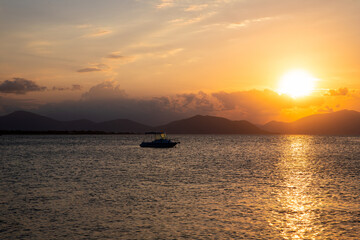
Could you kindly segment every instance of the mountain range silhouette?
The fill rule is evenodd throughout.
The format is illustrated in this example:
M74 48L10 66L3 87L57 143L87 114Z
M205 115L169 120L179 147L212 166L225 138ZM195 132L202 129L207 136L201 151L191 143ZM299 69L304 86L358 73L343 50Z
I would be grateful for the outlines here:
M266 124L261 128L274 133L287 134L310 134L317 135L315 134L324 135L360 135L360 112L349 110L342 110L340 111L323 114L318 114L305 117L289 123L279 122L273 121Z
M235 121L220 117L198 115L188 118L171 122L161 126L149 126L127 119L117 119L98 123L84 119L72 121L61 121L26 111L17 111L7 115L0 117L0 130L5 131L96 131L118 133L143 133L149 131L164 131L168 133L179 134L278 134L308 134L331 135L360 135L360 112L349 110L343 110L337 112L313 115L305 117L290 123L273 121L261 126L257 126L245 120Z

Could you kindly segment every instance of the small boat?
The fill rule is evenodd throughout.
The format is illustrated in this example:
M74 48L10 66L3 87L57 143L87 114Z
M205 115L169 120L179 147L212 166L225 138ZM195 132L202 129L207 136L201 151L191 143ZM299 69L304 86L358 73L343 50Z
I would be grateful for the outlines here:
M162 132L147 132L146 135L152 135L152 141L143 141L140 145L140 147L163 148L171 148L175 146L180 142L173 141L167 138L166 133Z

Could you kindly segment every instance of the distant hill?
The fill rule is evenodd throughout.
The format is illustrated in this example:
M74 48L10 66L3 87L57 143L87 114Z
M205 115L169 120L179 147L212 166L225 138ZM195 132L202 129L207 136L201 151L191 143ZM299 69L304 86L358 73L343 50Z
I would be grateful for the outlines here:
M232 121L221 117L205 116L198 115L190 118L172 122L168 124L161 126L155 128L126 119L120 119L97 123L87 120L65 121L60 121L29 112L23 111L18 111L8 115L0 117L0 130L10 131L92 131L115 132L124 132L143 133L149 131L158 130L165 131L168 133L191 134L266 134L267 132L246 121Z
M164 131L168 133L179 134L268 134L268 132L260 129L254 125L247 121L232 121L225 118L210 116L204 116L199 115L186 119L175 121L165 125L157 127L156 130Z
M142 133L155 130L162 131L173 134L267 134L271 133L290 134L308 134L331 135L360 135L360 112L345 110L332 113L312 115L290 123L280 122L270 122L260 127L244 120L238 121L234 121L219 117L198 115L190 118L174 121L162 126L153 127L138 123L134 121L126 119L119 119L97 123L85 119L72 121L60 121L33 113L24 111L20 111L14 112L5 116L0 116L0 131L93 131L104 132L127 133Z
M87 120L64 121L60 121L29 112L23 111L17 111L5 116L0 117L0 130L35 131L93 131L116 132L127 132L142 133L151 130L151 127L130 120L124 119L120 119L101 123L97 123Z
M261 128L265 130L276 133L287 134L309 134L332 135L360 135L360 112L348 110L343 110L337 112L322 114L318 114L305 117L293 122L287 123L283 122L279 122L273 121L266 124Z
M126 119L118 119L116 120L108 121L95 124L91 130L99 131L112 132L124 132L143 133L152 130L152 127L138 123L134 121Z

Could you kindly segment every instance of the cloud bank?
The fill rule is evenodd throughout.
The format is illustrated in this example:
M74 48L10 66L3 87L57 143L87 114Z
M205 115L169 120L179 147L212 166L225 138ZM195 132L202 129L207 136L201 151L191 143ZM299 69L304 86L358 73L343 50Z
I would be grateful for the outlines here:
M207 93L200 91L196 93L184 93L171 96L154 97L145 99L129 97L123 89L116 82L106 81L91 88L88 92L84 93L79 101L70 101L58 103L47 104L40 107L39 112L64 120L68 120L82 118L89 118L96 121L101 121L119 118L128 118L143 123L153 125L157 125L199 114L220 116L238 120L244 119L256 123L264 123L273 120L292 120L299 118L299 112L302 117L308 115L326 111L340 110L341 107L354 107L348 104L359 100L359 95L353 94L343 101L343 106L337 102L336 106L330 101L332 97L328 96L309 97L302 99L295 100L285 95L281 95L271 90L255 90L231 92L218 91L220 92Z
M74 84L70 87L57 87L55 86L51 89L54 91L80 91L82 89L81 85L75 84Z
M43 91L47 89L46 87L37 85L34 81L25 79L23 78L14 78L11 80L5 80L4 82L0 83L0 93L4 93L21 94L25 94L29 92Z
M330 91L322 96L314 96L295 100L285 95L281 95L269 89L229 92L220 91L209 93L200 91L196 93L183 93L170 96L164 96L148 98L131 98L116 81L106 81L92 87L86 92L82 94L79 100L66 101L54 103L40 104L30 100L17 100L6 98L0 98L0 111L1 115L17 110L29 110L61 120L89 119L95 121L103 121L121 118L129 119L154 126L164 124L172 121L197 115L211 115L224 117L235 120L246 120L256 123L265 123L272 120L285 121L292 121L305 116L318 113L337 111L345 108L360 111L360 91L344 88ZM75 85L71 87L64 90L81 90L81 85ZM53 90L62 91L58 88Z

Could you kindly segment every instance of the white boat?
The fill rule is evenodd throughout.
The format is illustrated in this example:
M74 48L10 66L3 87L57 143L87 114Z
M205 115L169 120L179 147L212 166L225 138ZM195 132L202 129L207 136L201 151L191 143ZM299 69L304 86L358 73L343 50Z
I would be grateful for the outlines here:
M143 141L140 145L140 147L163 148L171 148L175 146L180 142L173 141L167 138L166 133L162 132L147 132L146 135L152 135L152 141Z

